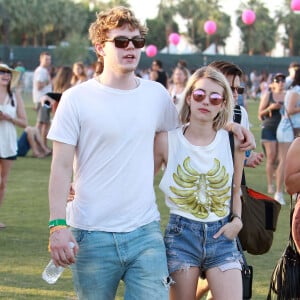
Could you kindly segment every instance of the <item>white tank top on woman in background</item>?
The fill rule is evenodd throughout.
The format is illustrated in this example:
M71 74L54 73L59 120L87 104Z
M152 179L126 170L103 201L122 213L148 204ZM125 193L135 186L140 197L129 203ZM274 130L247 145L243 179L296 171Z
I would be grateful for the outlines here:
M6 121L2 120L4 121L0 121L0 157L3 158L11 157L16 155L17 153L17 134L15 126L12 122ZM17 102L18 101L13 100L14 102L14 107L12 104L12 100L11 98L8 94L3 104L0 104L0 111L9 115L13 118L16 118ZM14 95L12 99L15 99Z

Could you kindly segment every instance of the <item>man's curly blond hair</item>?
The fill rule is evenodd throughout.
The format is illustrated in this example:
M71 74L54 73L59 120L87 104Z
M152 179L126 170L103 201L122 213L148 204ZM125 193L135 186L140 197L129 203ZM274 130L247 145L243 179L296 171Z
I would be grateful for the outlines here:
M123 27L121 26L128 25L131 30L139 29L141 36L145 37L148 31L148 28L140 23L141 22L137 19L132 11L126 7L120 6L105 11L97 13L97 17L96 21L91 24L89 30L89 37L93 45L97 43L103 43L107 38L107 32L113 29Z

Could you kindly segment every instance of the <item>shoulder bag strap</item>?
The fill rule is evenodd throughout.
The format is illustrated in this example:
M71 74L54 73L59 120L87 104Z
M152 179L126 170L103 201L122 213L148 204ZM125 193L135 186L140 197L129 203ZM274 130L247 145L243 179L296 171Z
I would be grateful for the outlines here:
M239 250L243 259L244 265L246 269L248 269L248 265L242 247L239 239L237 235L236 240L236 242ZM231 132L229 132L229 137L231 150L233 162L234 164L234 140L233 133ZM230 209L232 213L233 192L232 194L233 189L231 189L231 207ZM232 186L233 184L233 179L232 181Z

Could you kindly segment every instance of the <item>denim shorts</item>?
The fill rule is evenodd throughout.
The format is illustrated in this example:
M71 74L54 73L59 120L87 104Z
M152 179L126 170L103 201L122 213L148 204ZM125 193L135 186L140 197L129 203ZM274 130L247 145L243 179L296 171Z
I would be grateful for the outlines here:
M79 251L76 257L76 263L70 266L72 271L74 286L78 299L85 300L114 300L120 280L124 280L125 288L124 299L131 300L169 300L169 282L165 248L159 222L153 222L130 232L120 233L116 233L97 231L89 231L72 228L72 231L79 245Z
M272 141L276 142L277 141L276 132L276 128L267 127L263 127L261 133L261 139L263 142L266 141Z
M23 132L19 139L18 140L18 149L17 156L22 156L22 157L26 156L26 155L30 149L31 148L27 138L28 135L26 131L23 131Z
M171 274L176 271L181 270L185 270L191 267L199 267L202 275L209 269L216 267L218 267L223 271L231 269L241 269L241 255L237 248L236 240L230 240L222 234L218 239L214 239L213 236L219 229L227 223L229 218L227 217L219 221L206 223L192 220L176 215L171 215L165 233L165 242L167 253L167 257L169 272Z
M293 142L294 138L294 136L292 128L288 119L282 119L277 128L277 138L278 142L283 143L289 143Z

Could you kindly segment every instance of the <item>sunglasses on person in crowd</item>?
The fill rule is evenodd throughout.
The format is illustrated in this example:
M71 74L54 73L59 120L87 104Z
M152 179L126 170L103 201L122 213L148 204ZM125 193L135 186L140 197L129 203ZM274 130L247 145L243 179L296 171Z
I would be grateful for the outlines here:
M8 70L0 70L0 75L9 74L11 75L11 72Z
M235 87L231 86L230 89L231 87L232 93L238 92L236 93L238 94L243 94L244 92L244 87Z
M108 39L104 41L107 42L114 42L116 48L124 48L128 47L130 41L131 42L132 42L135 48L143 48L145 44L145 38L137 36L138 37L128 38L123 36L119 36L112 39Z
M285 83L285 79L274 79L273 82L278 83Z
M205 99L207 95L206 91L205 91L201 89L197 89L193 91L192 94L193 99L197 102L201 102ZM224 99L224 97L219 94L215 92L209 94L209 100L210 104L215 105L219 105Z

